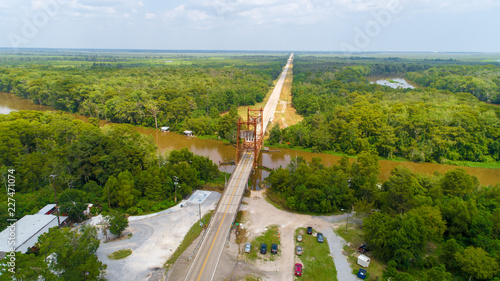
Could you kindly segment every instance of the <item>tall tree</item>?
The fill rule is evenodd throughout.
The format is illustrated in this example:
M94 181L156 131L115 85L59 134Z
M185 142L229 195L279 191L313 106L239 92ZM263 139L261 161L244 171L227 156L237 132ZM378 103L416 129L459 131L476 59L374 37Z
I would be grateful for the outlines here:
M500 266L498 262L493 258L489 256L487 252L480 248L469 246L461 253L457 253L455 257L457 261L460 266L462 271L476 279L484 280L488 280L494 277L500 270Z
M83 226L78 230L74 231L68 228L52 228L46 233L39 237L38 242L40 246L40 255L48 257L52 254L53 260L48 267L58 274L61 280L105 280L104 275L104 270L108 267L99 260L96 253L101 241L97 237L97 230L93 227L87 226Z

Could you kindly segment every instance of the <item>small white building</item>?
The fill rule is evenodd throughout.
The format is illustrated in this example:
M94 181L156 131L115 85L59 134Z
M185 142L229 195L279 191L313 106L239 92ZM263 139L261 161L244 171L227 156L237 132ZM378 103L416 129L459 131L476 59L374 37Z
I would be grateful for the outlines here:
M83 211L83 214L89 216L91 213L91 209L93 208L93 204L89 203L88 202L86 210Z
M194 136L192 131L187 130L183 132L184 134L185 135L189 137L193 137Z
M359 255L357 261L358 264L364 267L368 267L370 263L370 258L364 255Z
M161 131L164 132L168 132L170 128L171 127L160 127Z

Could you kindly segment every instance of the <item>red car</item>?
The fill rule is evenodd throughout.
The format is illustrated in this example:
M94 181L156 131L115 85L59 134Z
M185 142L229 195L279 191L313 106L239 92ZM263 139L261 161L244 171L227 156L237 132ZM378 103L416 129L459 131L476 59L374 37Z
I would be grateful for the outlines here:
M295 276L299 276L299 278L302 274L302 264L298 263L296 263L294 267L294 270Z

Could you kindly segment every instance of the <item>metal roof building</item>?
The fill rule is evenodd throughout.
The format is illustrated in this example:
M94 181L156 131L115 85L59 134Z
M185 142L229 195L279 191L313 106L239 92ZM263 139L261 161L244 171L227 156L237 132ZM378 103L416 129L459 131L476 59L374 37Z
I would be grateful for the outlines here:
M39 236L46 232L51 228L58 225L57 216L53 215L36 214L34 215L26 215L15 223L15 227L14 234L16 239L15 247L15 251L26 252L28 248L34 246L37 241ZM9 252L11 247L15 245L9 245L9 236L11 236L11 227L9 227L0 233L0 252ZM60 220L61 224L68 218L64 216L60 216Z
M57 204L47 204L46 206L41 209L40 210L37 214L47 215L52 213L52 210L55 209L56 205Z

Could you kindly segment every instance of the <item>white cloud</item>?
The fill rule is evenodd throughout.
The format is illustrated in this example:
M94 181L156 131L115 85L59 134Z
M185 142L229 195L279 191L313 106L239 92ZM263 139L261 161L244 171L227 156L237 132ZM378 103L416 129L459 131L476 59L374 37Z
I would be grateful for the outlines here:
M130 18L132 14L137 13L144 5L143 0L51 0L56 1L61 4L63 12L73 16L79 16L87 18L98 17L105 17L114 16L120 18ZM47 2L44 0L32 0L33 5L31 6L36 7L41 2Z
M424 13L459 13L476 11L487 10L500 6L500 1L494 0L477 0L473 1L467 0L438 0L440 1L432 0L399 0L399 1L404 8L412 11ZM397 0L391 0L396 2Z
M339 16L339 10L332 3L332 1L316 0L217 0L213 1L203 0L192 0L186 4L182 4L171 10L164 12L164 19L169 22L173 22L174 20L185 21L204 22L206 28L210 26L223 25L228 25L228 23L236 23L244 25L254 25L275 24L282 25L291 23L298 24L311 24L323 21L331 20L333 16Z
M148 19L153 19L157 16L156 15L155 13L146 13L146 14L145 18Z
M204 29L211 28L215 18L214 16L201 9L189 8L186 4L182 4L171 10L168 10L162 13L161 20L166 23L170 25L181 24L184 26L188 25L192 27L200 29Z

